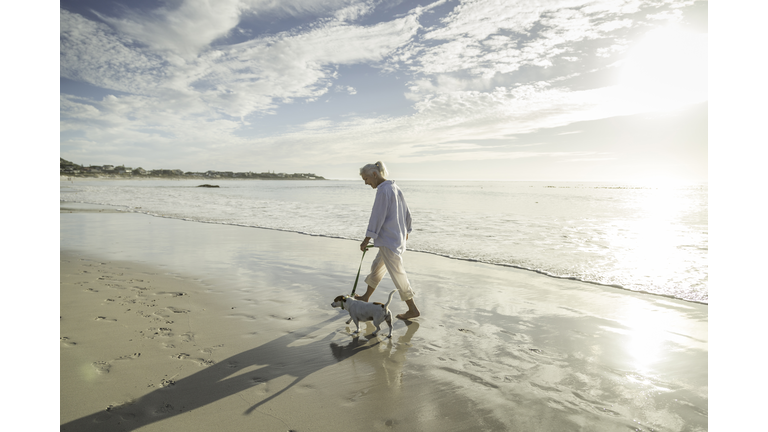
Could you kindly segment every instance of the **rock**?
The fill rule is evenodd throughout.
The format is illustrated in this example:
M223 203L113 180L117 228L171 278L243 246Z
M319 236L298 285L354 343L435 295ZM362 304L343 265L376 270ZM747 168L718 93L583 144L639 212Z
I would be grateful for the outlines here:
M196 186L198 187L215 188L219 188L219 186L217 185L204 184L202 185Z

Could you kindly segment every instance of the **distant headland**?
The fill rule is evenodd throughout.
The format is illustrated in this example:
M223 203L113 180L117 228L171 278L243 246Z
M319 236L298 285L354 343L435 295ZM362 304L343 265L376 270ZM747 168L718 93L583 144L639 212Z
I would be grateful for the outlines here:
M325 180L325 178L312 173L296 173L290 174L284 173L264 172L260 173L248 172L215 171L211 170L203 172L185 172L179 169L166 169L146 170L142 168L132 168L123 166L103 165L91 165L87 167L60 158L60 175L70 177L105 178L162 178L185 179L216 178L261 179L292 180Z

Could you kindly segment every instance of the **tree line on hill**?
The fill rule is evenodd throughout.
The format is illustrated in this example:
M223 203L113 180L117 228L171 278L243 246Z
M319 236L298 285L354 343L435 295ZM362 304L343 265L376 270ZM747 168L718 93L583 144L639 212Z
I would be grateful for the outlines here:
M135 178L225 178L264 179L287 179L310 180L325 180L324 178L313 173L296 173L290 174L284 173L264 172L260 173L250 172L217 171L211 170L204 172L185 172L179 169L166 169L146 170L142 168L132 168L123 166L105 165L89 165L88 167L60 158L60 175L70 177L86 177Z

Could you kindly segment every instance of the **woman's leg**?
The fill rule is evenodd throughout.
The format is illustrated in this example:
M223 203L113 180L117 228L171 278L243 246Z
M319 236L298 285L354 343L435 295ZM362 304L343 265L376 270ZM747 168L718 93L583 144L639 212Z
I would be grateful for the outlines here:
M381 251L384 248L380 248L371 266L371 271L365 280L368 286L365 294L361 295L355 295L355 299L367 302L385 275L386 268Z
M408 319L420 316L420 312L416 306L413 299L415 294L411 287L404 268L402 257L387 249L381 251L383 256L386 269L399 292L401 300L405 301L409 308L407 312L396 316L400 319Z
M420 316L420 312L412 299L405 301L409 308L406 313L396 315L397 318L405 320L413 318Z

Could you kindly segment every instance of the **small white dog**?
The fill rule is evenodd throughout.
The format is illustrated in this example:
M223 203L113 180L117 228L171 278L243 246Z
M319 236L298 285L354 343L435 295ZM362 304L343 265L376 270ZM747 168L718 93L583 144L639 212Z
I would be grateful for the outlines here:
M372 335L376 336L380 328L380 324L385 320L389 326L389 333L387 337L391 339L392 331L392 314L388 307L396 290L393 290L389 295L387 302L383 304L376 302L370 303L357 300L349 296L339 296L335 298L331 306L335 308L339 307L349 312L350 318L346 323L354 322L356 326L355 334L360 332L360 321L372 321L376 328Z

